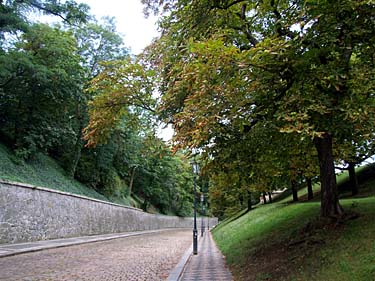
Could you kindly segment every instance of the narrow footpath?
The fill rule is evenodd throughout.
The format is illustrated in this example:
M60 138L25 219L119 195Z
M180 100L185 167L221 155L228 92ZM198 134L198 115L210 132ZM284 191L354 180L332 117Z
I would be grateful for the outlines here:
M228 281L234 280L233 279L232 275L228 269L225 264L225 259L217 247L213 239L210 231L205 231L203 237L199 240L198 249L198 255L194 255L190 254L186 264L179 275L170 276L167 280L173 281L175 280L182 281ZM193 249L189 249L190 251Z

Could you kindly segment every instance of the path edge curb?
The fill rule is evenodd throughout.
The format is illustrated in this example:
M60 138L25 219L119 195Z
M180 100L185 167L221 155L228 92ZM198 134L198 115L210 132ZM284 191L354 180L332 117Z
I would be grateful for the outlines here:
M177 265L172 269L167 279L167 281L178 281L182 275L185 268L192 255L193 249L193 244L191 244L191 246L187 249Z

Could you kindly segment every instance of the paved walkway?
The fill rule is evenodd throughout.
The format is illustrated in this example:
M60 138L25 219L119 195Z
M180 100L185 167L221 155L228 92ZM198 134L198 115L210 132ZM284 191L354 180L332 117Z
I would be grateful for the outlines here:
M206 281L233 281L232 275L225 265L225 261L223 256L216 246L209 231L205 231L203 238L199 234L198 249L198 255L192 255L192 236L191 230L152 230L126 233L102 235L14 244L6 244L0 245L0 280L113 280L150 280L189 281L193 280ZM189 244L191 247L186 251ZM95 242L100 243L89 244Z
M34 252L43 250L56 248L89 243L96 242L105 241L115 239L128 237L161 232L167 230L150 230L148 231L140 231L121 233L116 233L100 235L90 236L86 236L73 238L69 238L49 240L22 243L12 244L0 244L0 258L2 257L16 255L24 253Z
M171 229L160 231L144 231L140 232L75 238L46 241L41 242L6 245L1 246L2 256L0 260L0 280L13 281L135 281L159 281L166 280L172 270L191 244L192 234L190 229Z
M210 231L205 231L203 238L201 238L198 244L198 255L192 255L192 249L189 248L190 254L182 271L179 276L173 275L174 271L169 277L168 280L190 281L194 280L205 281L229 281L234 280L229 270L226 266L224 257L216 246L211 234ZM186 259L186 253L182 260Z

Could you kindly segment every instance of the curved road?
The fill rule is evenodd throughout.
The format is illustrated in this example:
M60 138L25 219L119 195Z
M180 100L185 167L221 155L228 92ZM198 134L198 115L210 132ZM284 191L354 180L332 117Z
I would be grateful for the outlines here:
M101 242L92 243L47 250L7 257L0 258L0 280L47 281L73 280L102 281L122 280L126 281L145 280L166 280L170 272L179 261L181 257L191 244L192 240L191 230L169 230L163 232L123 238Z

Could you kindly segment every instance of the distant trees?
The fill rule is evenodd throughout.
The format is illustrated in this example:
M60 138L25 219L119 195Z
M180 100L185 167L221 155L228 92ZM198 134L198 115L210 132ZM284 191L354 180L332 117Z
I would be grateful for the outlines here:
M156 102L152 96L153 82L151 78L151 72L135 61L130 55L115 27L114 20L108 17L98 21L89 15L89 7L72 1L39 1L1 1L0 9L0 141L6 143L21 158L27 161L42 152L56 158L65 169L66 173L117 202L123 202L132 196L133 204L147 209L151 204L164 214L190 215L192 207L192 178L189 166L181 155L173 155L167 145L155 136L155 117L152 112ZM29 12L39 12L55 16L62 20L61 24L50 25L31 22L28 18ZM83 139L84 127L87 137L88 143Z

